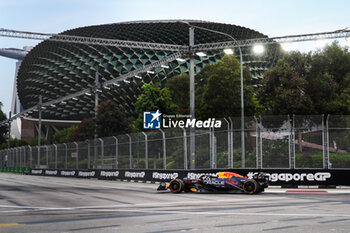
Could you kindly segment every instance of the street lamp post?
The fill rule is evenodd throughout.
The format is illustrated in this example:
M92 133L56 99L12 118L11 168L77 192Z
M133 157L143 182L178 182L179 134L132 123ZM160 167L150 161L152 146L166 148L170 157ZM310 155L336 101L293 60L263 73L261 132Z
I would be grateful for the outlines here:
M95 74L95 98L94 115L94 121L95 119L94 126L94 168L98 168L95 166L97 166L96 162L97 158L97 140L98 136L97 131L97 121L98 111L99 99L99 95L98 91L100 87L99 77L97 71Z
M10 143L11 135L10 137L11 133L11 110L9 113L9 117L8 120L9 118L8 123L8 150L10 147Z
M232 40L237 46L239 50L240 56L240 79L241 101L241 146L242 150L241 154L242 168L245 168L245 148L244 125L244 103L243 80L243 62L242 51L240 46L236 39L232 36L226 33L198 26L193 25L185 21L180 22L189 25L190 41L189 45L190 51L190 73L189 71L190 77L190 114L194 119L194 111L195 107L194 98L194 63L193 58L192 49L194 45L194 28L196 28L207 31L215 33L224 35L232 39ZM193 132L190 131L190 147L191 165L191 169L194 169L194 137ZM195 130L192 127L191 130Z
M190 67L189 71L190 83L190 110L191 120L196 118L195 117L195 90L194 69L194 60L193 56L192 51L194 44L194 27L190 26L189 31L189 39L190 59ZM192 170L195 169L195 128L191 127L190 130L190 167Z
M38 108L39 114L39 120L38 125L39 123L38 130L38 166L40 169L41 163L40 165L41 155L41 136L42 120L42 95L39 95L39 104Z

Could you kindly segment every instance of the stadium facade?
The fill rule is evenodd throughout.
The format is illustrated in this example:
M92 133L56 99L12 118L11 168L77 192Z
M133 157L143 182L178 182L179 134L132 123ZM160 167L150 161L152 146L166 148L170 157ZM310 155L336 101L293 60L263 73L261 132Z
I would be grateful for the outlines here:
M95 72L99 75L101 83L107 81L157 61L175 52L156 50L96 45L58 42L46 40L34 47L25 57L18 72L17 81L18 95L22 104L25 109L38 104L39 96L42 95L43 103L95 86ZM181 45L189 45L189 26L176 21L138 21L83 27L66 31L60 34L67 35L111 39ZM160 82L163 86L170 77L189 71L189 62L174 60L166 66L156 68L153 73L144 73L138 78L132 78L127 82L121 82L119 86L111 86L111 89L103 89L100 95L100 101L111 99L115 101L130 114L134 114L134 105L144 83ZM77 100L71 100L46 109L43 113L43 118L57 120L80 120L94 115L94 96L83 95ZM250 47L242 47L244 65L248 66L257 84L262 77L264 71L275 63L279 57L280 46L273 44L268 46L267 51L263 56L254 55ZM222 32L229 34L238 40L267 37L259 32L243 27L234 25L192 20L185 20L194 25ZM195 44L231 41L227 36L203 30L195 29ZM195 57L195 72L199 72L205 65L218 62L224 55L223 50L207 51L206 57Z

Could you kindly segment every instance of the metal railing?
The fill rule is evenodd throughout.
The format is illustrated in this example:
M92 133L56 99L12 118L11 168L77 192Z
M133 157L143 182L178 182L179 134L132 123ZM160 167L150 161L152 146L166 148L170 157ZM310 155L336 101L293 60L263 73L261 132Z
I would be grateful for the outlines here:
M41 146L40 150L35 146L25 146L0 150L0 166L58 169L134 169L138 168L145 169L189 169L189 129L181 128L172 128L160 130L149 130L144 132L121 135L77 142ZM287 169L300 168L350 168L350 116L319 116L271 116L245 117L245 168L283 168ZM220 128L196 129L195 142L195 169L222 168L242 168L241 159L241 134L240 117L221 119L222 124Z

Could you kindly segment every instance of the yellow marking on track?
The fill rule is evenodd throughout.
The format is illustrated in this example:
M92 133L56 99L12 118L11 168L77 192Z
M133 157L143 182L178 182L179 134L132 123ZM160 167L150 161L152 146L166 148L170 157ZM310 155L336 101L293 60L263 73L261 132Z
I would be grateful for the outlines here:
M0 227L14 226L24 225L25 224L13 223L6 223L4 224L0 224Z

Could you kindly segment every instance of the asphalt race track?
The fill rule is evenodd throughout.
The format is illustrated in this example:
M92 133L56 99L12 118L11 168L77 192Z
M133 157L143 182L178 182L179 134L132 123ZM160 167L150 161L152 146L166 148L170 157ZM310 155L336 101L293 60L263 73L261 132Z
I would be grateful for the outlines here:
M338 189L328 193L287 193L282 190L270 189L265 193L257 195L235 194L210 194L192 193L172 194L168 192L156 192L157 185L153 184L68 178L20 175L14 174L0 173L0 232L150 232L265 232L350 232L350 194L349 189Z

